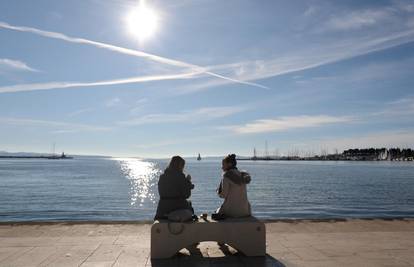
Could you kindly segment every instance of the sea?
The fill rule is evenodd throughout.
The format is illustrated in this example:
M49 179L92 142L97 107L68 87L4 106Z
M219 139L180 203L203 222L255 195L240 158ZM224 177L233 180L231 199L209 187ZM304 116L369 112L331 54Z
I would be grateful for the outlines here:
M37 221L148 221L153 219L158 201L157 183L160 175L168 163L167 159L156 160L152 159L78 156L73 159L61 160L33 159L0 159L0 222ZM239 168L248 171L253 178L248 187L248 196L255 216L262 219L335 219L358 218L403 218L414 217L414 162L396 162L380 161L376 162L326 161L239 161ZM221 178L221 161L217 158L199 160L186 158L185 172L191 174L195 186L191 198L196 214L207 213L212 214L222 202L215 192Z

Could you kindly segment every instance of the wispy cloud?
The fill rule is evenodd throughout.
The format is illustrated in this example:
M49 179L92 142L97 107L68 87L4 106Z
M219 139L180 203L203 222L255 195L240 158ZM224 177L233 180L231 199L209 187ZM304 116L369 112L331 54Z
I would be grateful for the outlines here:
M399 79L403 76L408 76L412 75L411 67L414 63L414 58L406 58L408 59L393 61L379 62L364 64L333 74L314 76L302 76L292 77L295 83L301 85L306 85L319 86L325 83L331 83L331 86L335 86L338 82L343 83L357 83L379 81L393 81Z
M364 28L368 29L377 26L381 29L386 31L391 28L386 29L384 26L385 22L387 27L397 24L400 28L405 25L406 20L412 19L412 14L414 11L414 6L412 1L398 1L398 0L379 7L369 7L353 10L341 9L340 11L336 10L331 10L331 14L328 19L326 19L318 29L319 32L332 31L338 32L359 30Z
M410 147L414 146L414 130L395 130L376 132L372 133L368 133L361 135L338 138L329 138L317 140L308 143L307 145L323 147L329 148L331 149L336 148L342 150L352 148L382 147L390 148L391 147Z
M149 101L147 98L142 98L135 101L135 102L131 109L130 108L130 113L133 114L138 114L144 107Z
M159 124L183 122L200 122L213 119L220 118L232 115L240 112L246 109L245 108L237 107L207 107L199 109L177 113L173 113L151 114L129 120L118 122L119 125L129 126L149 124Z
M376 111L372 112L368 111L357 115L340 116L320 115L283 116L283 117L268 119L260 119L245 123L245 124L220 127L221 128L237 134L253 134L275 132L281 132L301 128L319 127L330 124L343 123L366 123L382 121L382 122L391 120L395 121L398 120L407 122L407 119L412 121L412 116L414 113L414 96L407 96L387 103L381 103L381 107Z
M112 98L107 101L106 100L105 106L110 108L113 107L114 107L118 105L122 102L120 98L116 97Z
M237 62L229 64L208 66L207 68L212 70L219 69L223 71L227 76L248 81L252 81L270 78L315 68L353 58L371 53L389 49L407 43L414 42L414 29L412 29L378 37L366 36L353 38L339 42L322 44L315 47L310 46L300 51L297 51L293 54L286 54L280 57L260 60L246 61ZM192 93L223 85L230 84L230 82L223 80L203 80L205 81L195 82L190 85L183 86L176 91L179 93Z
M67 115L69 117L73 117L86 113L90 112L94 110L94 108L82 108L84 109L80 109L72 112Z
M128 55L142 58L161 63L173 66L193 69L196 72L204 73L205 74L232 82L248 85L263 88L268 88L262 85L225 76L209 71L203 67L193 64L156 55L137 50L130 49L105 43L95 41L83 38L79 38L71 37L61 33L41 30L36 28L21 26L10 25L10 24L0 21L0 28L3 28L16 31L33 33L34 34L49 38L57 39L73 43L89 45L108 50Z
M410 116L411 119L413 114L414 116L414 97L412 96L406 96L408 97L398 99L398 100L393 101L384 104L384 108L381 110L377 112L372 113L371 115L376 116L388 117L395 118L397 115L400 119L403 116Z
M350 122L354 120L352 117L342 116L338 117L326 115L317 115L313 116L307 115L300 116L288 116L272 119L261 119L241 125L237 125L225 127L224 128L232 131L238 134L252 134L274 132L278 132L287 131L292 129L305 128L316 127L325 125L329 124Z
M100 81L90 82L54 82L42 83L20 84L0 87L0 93L11 93L29 91L60 89L71 88L75 87L79 88L84 87L107 86L134 83L138 83L154 81L170 80L181 79L187 79L198 75L200 73L192 70L192 72L164 75L159 75L143 76L133 77L122 79L117 79Z
M246 81L255 81L292 73L307 70L380 51L392 48L409 43L414 42L414 18L412 8L412 3L394 1L393 5L377 8L371 8L356 10L343 10L315 7L311 6L305 11L303 20L308 23L303 32L298 33L298 37L305 42L304 46L296 43L297 39L292 40L292 49L278 55L274 54L275 50L268 50L269 54L266 58L242 61L221 65L215 65L207 67L210 71L219 71L227 76ZM178 93L191 93L230 83L224 80L205 80L196 82L190 86L183 86ZM308 37L318 42L306 42ZM310 12L319 14L309 16Z
M39 71L35 69L27 65L28 64L22 61L4 58L0 58L0 69L6 68L7 69L21 71L37 72Z
M54 133L73 132L82 132L103 131L108 131L112 129L109 127L98 126L87 124L70 123L57 121L42 120L32 119L20 118L0 117L0 123L4 125L8 125L21 126L26 128L29 127L42 127L52 128Z
M349 12L342 16L334 16L325 23L321 30L332 30L336 31L341 30L349 30L358 29L369 26L374 25L382 21L387 19L392 14L390 9L379 9L375 10L371 9L365 10L360 10Z

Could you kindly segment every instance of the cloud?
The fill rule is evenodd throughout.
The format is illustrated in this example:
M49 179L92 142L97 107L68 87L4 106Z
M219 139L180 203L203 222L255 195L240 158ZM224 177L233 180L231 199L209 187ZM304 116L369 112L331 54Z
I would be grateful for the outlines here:
M390 26L396 25L400 30L404 25L406 20L412 19L412 15L414 8L412 1L395 1L395 0L390 3L379 7L371 7L360 9L350 10L341 8L339 11L338 9L330 10L329 16L324 19L321 24L318 25L317 32L321 33L332 32L337 32L354 31L366 29L375 29L374 26L378 26L378 29L385 31L394 29Z
M219 127L222 129L229 130L234 133L241 134L253 134L273 132L281 132L301 128L317 127L330 124L359 122L368 123L379 120L383 122L391 119L394 121L397 119L411 119L414 112L414 96L409 96L385 103L382 102L381 109L375 112L369 112L355 116L341 116L319 115L286 116L273 119L259 119L254 121L239 125Z
M67 115L69 117L73 117L77 116L81 114L87 113L94 110L94 108L83 108L85 109L80 109L72 112Z
M113 98L112 98L108 100L105 104L106 107L114 107L120 104L121 103L121 99L117 97Z
M0 87L0 93L10 93L42 90L61 89L77 87L77 88L84 87L106 86L123 84L136 83L148 82L153 81L172 80L177 79L187 79L198 75L200 72L192 71L193 72L175 74L161 75L143 76L133 77L122 79L105 80L101 81L89 82L54 82L42 83L20 84Z
M396 5L397 5L399 9L403 10L409 13L413 13L414 11L414 3L411 1L396 1Z
M287 116L274 119L261 119L241 125L229 126L224 127L224 129L228 129L238 134L252 134L272 132L278 132L287 131L292 129L316 127L325 125L329 124L350 122L354 120L352 117L345 117L347 116L338 117L326 115L318 115L314 116L306 115L300 116Z
M348 83L354 83L390 81L394 81L399 79L403 76L406 77L412 75L411 69L414 63L414 58L408 58L403 60L400 59L396 61L378 62L365 64L356 66L350 69L343 70L334 74L320 75L313 75L309 77L306 76L300 77L301 76L293 77L295 83L302 85L320 86L324 83L331 83L334 87L339 81L341 84Z
M269 59L246 61L237 62L228 64L208 66L207 68L213 70L222 70L227 76L248 81L252 81L270 78L307 70L353 58L371 53L389 49L407 43L414 42L414 29L410 29L404 31L398 32L383 36L377 37L368 36L356 37L346 40L340 42L321 44L314 48L310 45L305 48L290 54L286 54L279 57L272 57ZM230 82L223 80L205 80L198 82L194 82L190 85L183 86L176 91L181 94L188 93L192 93L208 89L214 87L230 84Z
M76 132L85 132L104 131L108 131L112 128L107 127L85 124L71 123L54 121L44 120L31 119L19 118L14 118L0 117L0 123L10 125L28 127L42 127L42 128L46 127L54 129L53 133Z
M177 113L173 113L151 114L129 120L125 121L121 121L118 123L119 125L130 126L150 124L176 123L181 122L200 122L213 119L229 116L240 112L244 110L244 108L238 107L207 107L199 109Z
M400 118L404 116L409 116L411 119L413 114L414 116L414 97L412 96L406 96L408 97L398 99L398 100L393 101L384 104L384 108L381 110L377 112L375 112L369 115L375 116L388 117L396 117Z
M37 72L39 71L35 69L31 67L30 67L24 62L18 60L14 60L5 58L0 58L0 69L3 68L12 69L10 70L22 71Z
M303 15L308 17L313 15L317 12L318 8L315 6L308 6L305 11L304 13L305 14Z
M232 82L242 84L263 88L268 88L259 84L258 84L240 80L233 78L224 76L207 70L203 67L189 63L156 55L137 50L130 49L100 42L94 41L88 39L71 37L61 33L42 30L30 27L18 26L11 25L7 23L0 21L0 28L3 28L16 31L33 33L34 34L49 38L57 39L72 43L83 44L89 45L127 55L138 57L165 64L173 66L193 69L196 72L205 73L205 74Z
M317 145L321 147L331 148L329 149L337 148L341 150L352 148L384 147L388 148L393 147L414 147L414 130L410 130L401 130L387 131L371 133L355 136L346 137L340 138L335 138L323 139L316 141L311 142L307 145Z
M391 5L380 8L373 8L358 10L346 10L333 8L329 6L310 6L304 13L303 20L306 26L303 30L295 33L295 37L289 45L293 47L282 54L276 54L273 48L267 51L263 49L266 58L241 61L220 65L206 66L210 71L219 71L228 77L249 81L255 81L307 70L380 51L396 47L405 44L414 42L414 20L413 13L409 13L413 4L406 1L395 2ZM228 84L225 80L207 80L196 82L180 89L178 93L190 93ZM304 44L297 44L298 40L302 40ZM345 32L346 28L350 32Z
M348 13L342 16L334 16L326 22L322 29L325 30L332 30L336 31L341 30L348 30L359 29L365 27L374 25L382 21L388 19L392 15L391 10L387 9L382 9L374 10L369 9L365 10L359 10Z
M147 98L143 98L136 100L133 106L130 110L131 115L132 114L136 114L140 112L141 112L144 107L149 101Z
M254 60L247 60L226 64L203 67L188 63L158 56L139 51L93 41L87 39L70 37L60 33L40 30L35 28L14 26L0 21L0 27L20 31L33 33L51 38L55 38L75 43L87 44L121 53L146 58L158 62L179 67L190 68L201 74L210 75L209 79L194 82L190 85L186 85L176 89L177 93L191 93L233 83L243 83L263 88L268 88L260 84L250 83L255 81L292 73L307 70L374 52L381 51L414 41L414 29L402 23L412 17L410 12L412 4L406 1L396 1L390 6L344 12L332 9L328 16L306 16L307 13L321 12L325 9L311 6L307 9L305 16L307 20L315 18L319 20L316 28L306 30L306 34L314 34L316 29L320 30L316 37L324 39L315 43L306 43L306 47L300 47L282 55L266 55L266 58ZM335 28L339 31L346 29L362 30L366 26L375 26L372 31L359 34L328 37L326 30ZM382 21L390 22L394 27L383 27ZM220 79L211 80L212 76ZM321 28L321 24L326 25ZM323 37L320 33L324 33Z

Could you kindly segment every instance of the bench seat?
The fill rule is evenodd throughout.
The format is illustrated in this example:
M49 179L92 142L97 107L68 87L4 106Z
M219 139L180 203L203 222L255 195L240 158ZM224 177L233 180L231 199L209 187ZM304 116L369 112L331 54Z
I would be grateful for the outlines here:
M215 241L221 243L225 243L233 247L247 256L265 256L266 250L266 235L265 224L254 217L238 218L227 219L219 221L212 220L210 216L206 219L200 219L195 222L176 223L165 220L155 221L151 229L151 258L156 259L170 258L176 254L181 249L203 241Z

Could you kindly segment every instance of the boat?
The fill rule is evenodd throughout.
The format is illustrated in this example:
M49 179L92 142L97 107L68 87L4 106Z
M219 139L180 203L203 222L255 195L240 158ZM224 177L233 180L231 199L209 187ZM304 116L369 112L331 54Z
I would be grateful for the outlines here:
M199 152L197 159L199 161L201 161L201 156Z

